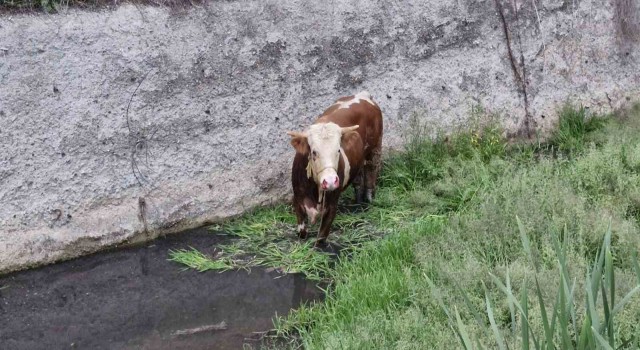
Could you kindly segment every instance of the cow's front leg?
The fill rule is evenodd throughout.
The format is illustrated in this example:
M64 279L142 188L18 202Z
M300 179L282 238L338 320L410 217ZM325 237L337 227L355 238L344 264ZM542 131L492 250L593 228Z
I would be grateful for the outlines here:
M316 247L322 247L326 246L326 241L331 229L331 227L337 212L337 203L335 204L331 204L327 206L322 214L322 220L320 228L318 234L317 240L315 244Z
M298 237L302 239L306 239L308 235L306 227L306 224L307 214L303 207L304 206L296 201L294 204L295 211L297 219L297 233Z

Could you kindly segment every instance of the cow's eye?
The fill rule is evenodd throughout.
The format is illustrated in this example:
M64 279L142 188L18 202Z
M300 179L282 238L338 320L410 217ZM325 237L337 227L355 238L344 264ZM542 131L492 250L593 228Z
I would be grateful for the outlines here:
M314 151L312 151L312 155L314 158L317 157L317 153L314 149Z

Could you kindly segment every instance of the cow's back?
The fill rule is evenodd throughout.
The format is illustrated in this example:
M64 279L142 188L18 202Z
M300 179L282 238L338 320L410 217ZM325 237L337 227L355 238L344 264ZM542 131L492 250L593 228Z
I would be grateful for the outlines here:
M328 122L332 122L342 127L360 125L356 131L360 134L365 146L365 152L381 147L383 128L383 120L381 110L368 93L363 91L355 95L343 97L339 98L336 103L326 109L320 117L316 121L316 123Z

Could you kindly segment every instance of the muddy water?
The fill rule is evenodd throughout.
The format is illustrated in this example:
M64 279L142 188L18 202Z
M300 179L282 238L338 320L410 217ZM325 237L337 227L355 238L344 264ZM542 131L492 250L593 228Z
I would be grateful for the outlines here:
M284 315L304 301L321 299L321 294L314 284L294 275L283 275L255 268L249 273L244 271L199 273L167 260L169 250L192 247L208 252L224 238L212 234L203 228L156 240L144 246L102 253L62 263L0 277L0 349L242 349L244 343L257 347L256 332L270 330L274 314ZM181 331L218 324L226 323L226 330L211 330L189 335L180 335Z

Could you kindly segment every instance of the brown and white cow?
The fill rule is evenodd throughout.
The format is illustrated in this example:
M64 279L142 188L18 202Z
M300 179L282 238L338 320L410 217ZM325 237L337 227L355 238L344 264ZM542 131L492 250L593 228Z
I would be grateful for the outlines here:
M304 132L287 132L291 137L291 144L296 151L292 167L293 205L297 218L299 238L307 238L306 219L309 218L311 224L315 224L318 214L322 217L316 245L324 245L337 211L338 197L352 183L356 194L356 202L371 202L375 195L376 181L381 168L381 154L383 127L383 122L381 110L368 92L363 91L351 96L341 97L331 106Z

